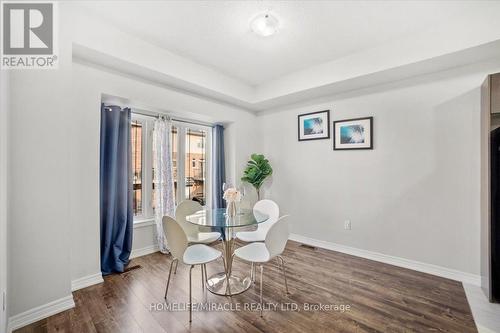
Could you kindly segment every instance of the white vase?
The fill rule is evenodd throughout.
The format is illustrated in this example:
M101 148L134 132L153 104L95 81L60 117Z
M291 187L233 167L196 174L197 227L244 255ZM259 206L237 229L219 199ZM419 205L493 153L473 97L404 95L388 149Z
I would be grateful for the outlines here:
M226 214L228 217L232 217L236 216L236 211L237 213L236 207L236 203L233 201L227 203Z

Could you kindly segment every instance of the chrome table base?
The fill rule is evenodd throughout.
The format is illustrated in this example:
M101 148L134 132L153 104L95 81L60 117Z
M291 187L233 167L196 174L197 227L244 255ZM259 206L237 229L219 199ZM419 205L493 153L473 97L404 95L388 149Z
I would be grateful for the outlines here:
M214 294L224 296L230 296L239 294L249 289L252 283L251 277L242 278L237 276L231 275L229 278L229 287L228 284L228 280L225 273L221 272L211 276L207 281L206 284L207 289Z
M230 296L239 294L249 289L252 283L251 277L245 277L243 278L232 274L232 267L234 256L235 240L232 228L225 228L225 236L222 242L222 250L224 267L224 271L211 276L210 278L206 280L206 286L209 291L217 295L226 296Z

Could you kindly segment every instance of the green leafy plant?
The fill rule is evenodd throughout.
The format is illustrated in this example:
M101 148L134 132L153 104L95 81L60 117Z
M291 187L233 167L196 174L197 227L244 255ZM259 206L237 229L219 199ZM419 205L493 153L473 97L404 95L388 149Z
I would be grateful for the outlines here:
M242 181L247 182L254 186L257 192L258 200L260 200L260 189L265 180L268 176L272 175L273 170L269 162L270 161L263 156L265 155L257 154L252 154L250 159L247 163L246 169L244 171L244 175L241 179Z

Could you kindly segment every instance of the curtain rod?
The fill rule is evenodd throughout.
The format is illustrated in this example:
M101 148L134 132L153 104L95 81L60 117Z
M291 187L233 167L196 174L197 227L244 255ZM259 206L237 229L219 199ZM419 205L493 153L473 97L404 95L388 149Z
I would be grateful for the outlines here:
M131 108L132 113L138 114L149 117L158 118L162 116L164 116L171 117L172 122L173 121L190 124L197 125L214 128L214 124L209 123L205 122L188 120L186 119L176 118L172 117L168 114L164 113L155 112L144 110L139 109L131 107L130 110Z

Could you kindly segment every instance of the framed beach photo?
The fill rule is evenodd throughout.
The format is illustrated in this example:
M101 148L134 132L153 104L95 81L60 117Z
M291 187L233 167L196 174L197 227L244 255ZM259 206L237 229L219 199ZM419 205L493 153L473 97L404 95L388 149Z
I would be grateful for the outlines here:
M333 149L338 150L373 149L373 133L372 129L373 123L373 117L364 117L366 118L361 118L341 120L333 122L334 129L333 142Z
M302 141L324 139L330 139L330 113L329 109L324 111L315 112L304 114L298 115L298 141Z

